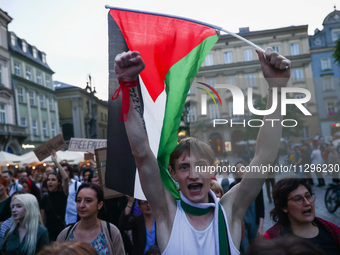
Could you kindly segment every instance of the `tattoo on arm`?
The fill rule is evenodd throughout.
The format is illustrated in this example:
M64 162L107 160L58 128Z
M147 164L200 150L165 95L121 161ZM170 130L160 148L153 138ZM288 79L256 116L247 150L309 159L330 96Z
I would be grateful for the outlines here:
M134 87L131 87L130 90L130 95L132 102L134 105L134 109L139 115L142 121L142 124L145 131L146 133L146 129L145 122L143 116L143 112L140 99L139 98L136 92Z

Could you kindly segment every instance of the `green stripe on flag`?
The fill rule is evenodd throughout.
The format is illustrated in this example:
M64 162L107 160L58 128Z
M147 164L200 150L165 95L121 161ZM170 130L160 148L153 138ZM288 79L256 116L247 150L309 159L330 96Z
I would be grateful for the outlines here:
M175 199L179 199L180 197L176 186L168 170L168 166L170 155L177 145L177 134L187 95L191 84L206 56L219 39L219 36L216 34L205 39L187 55L171 67L165 78L167 98L166 101L165 112L159 147L157 160L159 165L163 185L174 195Z

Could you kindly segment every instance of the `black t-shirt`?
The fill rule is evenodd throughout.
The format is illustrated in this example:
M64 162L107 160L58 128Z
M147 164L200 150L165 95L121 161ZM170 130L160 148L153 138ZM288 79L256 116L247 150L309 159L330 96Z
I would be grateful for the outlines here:
M334 241L329 233L322 227L318 226L319 230L319 234L315 237L313 238L307 238L307 240L308 240L316 246L318 247L328 255L339 255L340 253L340 249L336 243Z
M56 240L56 239L58 235L65 227L65 217L67 198L63 191L58 191L54 192L50 192L45 196L42 198L41 203L41 209L45 210L46 222L46 228L48 229L50 240Z

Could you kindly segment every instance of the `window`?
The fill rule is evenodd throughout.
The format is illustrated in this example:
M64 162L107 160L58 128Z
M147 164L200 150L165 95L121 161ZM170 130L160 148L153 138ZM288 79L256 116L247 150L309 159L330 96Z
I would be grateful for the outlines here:
M333 80L332 76L325 76L323 77L322 78L322 82L323 90L326 91L334 90L333 81Z
M332 29L331 32L332 41L334 42L337 41L338 37L339 39L340 33L340 29L339 28L337 29Z
M302 131L303 133L303 138L306 139L310 138L310 128L308 127L303 127Z
M26 79L28 80L32 80L32 71L30 67L26 67Z
M44 137L48 137L47 128L47 122L45 121L43 121L42 125L43 133Z
M22 50L25 52L27 52L27 45L25 41L22 41Z
M14 35L12 33L11 36L11 43L14 47L16 44L16 39Z
M336 102L335 100L330 100L326 102L326 106L328 115L332 115L336 114L337 111Z
M322 71L327 70L331 70L331 65L330 58L325 58L321 59L321 69Z
M236 80L235 76L227 76L226 79L226 84L232 85L236 85Z
M36 76L37 74L36 80L37 78L37 83L41 85L42 85L42 73L41 72L37 72L37 73Z
M247 87L256 87L256 75L254 74L250 74L246 75L246 77Z
M303 71L303 70L299 68L300 69L294 69L293 72L293 81L296 82L302 81L304 80Z
M276 45L272 46L272 47L274 51L279 53L280 55L280 46Z
M46 63L46 56L43 52L42 57L43 64L44 63Z
M36 105L34 92L32 91L30 91L29 94L29 99L30 105Z
M205 60L205 66L210 66L214 65L213 54L209 53L211 54L208 54Z
M0 84L4 83L2 81L2 66L0 63Z
M32 120L32 131L34 136L38 136L38 124L36 120Z
M224 54L225 64L228 64L233 63L233 59L232 52L225 52Z
M19 103L24 103L24 89L19 87L17 90L18 92L18 99Z
M103 112L101 112L101 121L103 121Z
M33 57L36 58L37 58L37 49L35 48L33 48Z
M15 75L20 76L21 76L21 64L17 62L15 62L14 65L14 69Z
M40 95L39 97L40 107L42 108L46 108L45 100L45 96L44 95Z
M56 128L55 123L51 123L51 129L52 137L55 137L56 135Z
M46 77L46 87L51 88L51 81L50 77Z
M20 126L26 127L27 126L26 119L25 117L21 117L20 120Z
M54 110L54 99L53 98L49 98L49 108L50 110Z
M295 97L297 99L301 99L306 97L306 95L304 94L296 94ZM307 107L307 103L308 102L302 104L306 109Z
M299 55L299 44L297 43L292 43L290 46L291 52L292 57L294 55Z
M6 105L2 103L0 105L0 123L5 124L6 122Z
M252 61L253 59L252 49L248 49L244 50L244 61Z
M220 117L218 105L214 104L214 103L210 104L209 105L209 113L210 119L215 119Z
M189 106L188 108L187 121L189 123L198 121L197 120L197 114L196 107L194 104L193 106Z
M232 117L233 115L233 102L228 102L229 116Z

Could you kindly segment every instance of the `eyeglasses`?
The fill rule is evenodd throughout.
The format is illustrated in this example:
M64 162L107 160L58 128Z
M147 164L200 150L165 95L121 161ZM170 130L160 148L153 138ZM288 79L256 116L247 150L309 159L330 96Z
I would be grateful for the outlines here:
M309 193L304 196L300 195L293 196L293 197L287 200L287 201L291 200L297 204L299 205L303 205L303 204L305 200L305 199L310 203L314 203L316 198L315 199L315 195L314 193L312 194Z
M148 205L150 203L147 201L140 201L139 204L142 205Z

